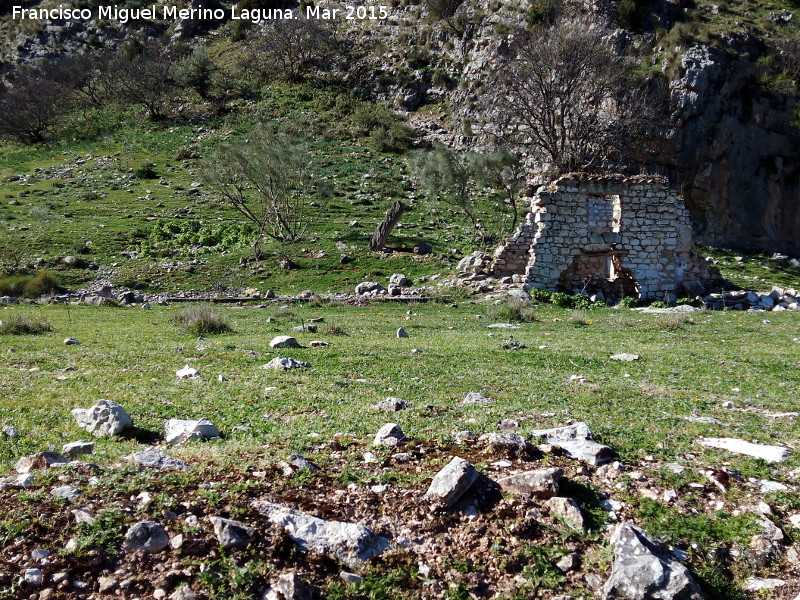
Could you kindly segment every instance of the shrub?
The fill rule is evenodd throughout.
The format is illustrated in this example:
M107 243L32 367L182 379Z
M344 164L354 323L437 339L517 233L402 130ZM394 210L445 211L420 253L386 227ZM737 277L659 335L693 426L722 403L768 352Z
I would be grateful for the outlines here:
M155 164L150 162L143 162L138 168L134 170L134 177L138 179L154 179L158 177L158 176L155 170Z
M619 26L628 30L635 31L639 29L642 19L642 9L637 0L619 0L615 8L614 19Z
M571 296L565 293L559 292L555 292L551 294L551 302L556 306L563 308L570 308L573 304L573 300Z
M529 294L532 300L536 302L546 302L548 303L552 301L552 292L542 289L533 288L529 290Z
M19 275L11 276L0 279L0 295L27 298L37 298L43 295L48 294L61 289L56 279L48 271L44 270L33 276L27 275Z
M653 324L654 327L658 329L664 329L675 330L682 329L687 324L693 322L690 316L685 313L670 313L668 314L663 314L658 317Z
M594 304L587 295L578 293L571 296L572 302L572 307L578 309L588 309L593 308Z
M636 297L624 297L619 301L618 306L622 308L629 309L634 307L638 305L639 301Z
M12 335L39 334L51 331L51 326L49 322L37 319L27 315L13 314L6 320L0 322L0 335Z
M505 304L501 304L495 307L491 314L492 318L499 321L518 322L535 322L536 318L532 307L529 302L525 302L515 298L510 298Z
M191 333L198 335L232 332L232 329L226 321L224 317L215 311L208 305L202 304L183 309L178 313L174 317L175 322L183 326Z
M326 335L341 336L345 336L349 334L340 326L336 324L332 323L325 323L321 329L321 333Z
M652 308L668 308L669 305L666 302L662 301L653 301L649 306Z

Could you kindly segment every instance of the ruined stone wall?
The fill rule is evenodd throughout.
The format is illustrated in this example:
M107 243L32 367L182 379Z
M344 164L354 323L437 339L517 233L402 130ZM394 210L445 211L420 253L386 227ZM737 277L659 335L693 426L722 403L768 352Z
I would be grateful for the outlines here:
M691 288L693 282L702 282L713 278L706 263L694 250L689 214L681 201L670 189L665 179L651 177L593 176L571 174L540 188L531 200L531 211L517 231L495 254L492 272L498 276L521 274L532 287L573 292L584 289L619 297L626 295L662 299L669 295L685 295L684 282Z

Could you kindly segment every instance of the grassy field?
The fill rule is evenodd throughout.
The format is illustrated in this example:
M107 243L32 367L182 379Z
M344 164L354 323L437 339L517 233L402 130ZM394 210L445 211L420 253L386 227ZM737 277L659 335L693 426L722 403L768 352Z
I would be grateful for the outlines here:
M725 467L747 478L779 480L794 489L792 472L800 465L796 445L800 428L794 418L770 418L765 412L798 411L800 329L794 313L697 312L690 314L646 314L621 308L579 312L543 305L534 309L535 321L518 323L518 330L489 329L502 307L468 302L353 307L320 303L213 309L234 331L202 338L188 333L173 318L186 307L151 308L25 306L0 311L5 322L16 315L50 323L52 330L38 335L0 335L0 425L17 428L19 439L0 439L0 459L8 472L19 457L88 436L74 424L70 411L104 398L120 403L130 413L137 428L125 437L98 439L90 460L106 468L95 489L107 520L88 528L71 524L58 525L63 531L33 537L41 546L57 549L76 534L83 549L102 547L106 555L114 557L125 523L180 508L182 496L193 499L188 505L248 518L248 494L368 493L370 485L387 483L402 493L419 494L452 452L453 432L469 430L476 434L496 431L504 418L519 423L518 433L565 424L571 419L588 421L597 439L616 451L627 468L635 468L661 487L680 490L681 505L670 506L638 496L628 485L608 491L628 505L622 512L654 533L689 551L689 564L711 598L737 597L746 576L787 573L780 561L759 569L737 562L731 576L703 552L703 547L742 547L757 530L753 516L736 508L754 501L749 485L735 485L718 495L704 473ZM138 472L123 458L131 452L163 440L165 420L172 418L208 418L222 430L222 439L168 450L193 466L185 475ZM0 529L8 541L17 535L14 523L60 523L63 506L47 492L60 478L51 473L38 474L34 488L7 498L0 513ZM420 591L405 597L410 566L381 563L372 567L366 583L344 587L329 579L326 584L333 598L392 598L425 596ZM363 455L381 424L397 421L409 437L416 460L413 469L387 465L391 451L375 449L379 467L364 466ZM737 437L763 443L779 443L792 449L791 458L780 466L699 446L699 436ZM574 548L586 553L587 568L603 573L608 559L587 565L594 552L605 553L601 537L542 539L552 560ZM270 472L292 453L305 454L323 468L323 475L302 474L286 479L268 474L264 484L253 481L253 473ZM265 576L254 555L218 561L215 568L237 573L243 590ZM304 348L273 350L268 345L274 335L292 333L292 327L319 318L318 333L295 333ZM553 576L546 560L531 589L569 589L579 596L586 586ZM800 506L793 491L764 494L780 523ZM310 361L312 368L283 372L259 369L275 355ZM490 474L494 458L474 443L456 451ZM250 597L232 584L205 583L210 598ZM587 510L595 507L599 533L606 515L597 506L599 489L579 486ZM414 405L388 416L372 406L391 395ZM463 406L462 396L477 390L495 401L485 405ZM175 371L188 364L201 373L199 380L178 380ZM156 499L146 506L126 508L145 489ZM561 465L573 473L578 465L551 456L536 462ZM626 351L641 356L634 362L611 361L610 355ZM451 571L471 565L453 549ZM510 335L526 346L515 351L503 348ZM668 471L666 463L679 463L688 469L680 476ZM328 342L328 347L307 347L312 338ZM225 481L223 488L208 489L209 481ZM410 338L395 336L398 326L408 331ZM63 345L64 337L76 337L78 345ZM722 408L722 402L733 401L736 409ZM722 509L708 499L723 499Z

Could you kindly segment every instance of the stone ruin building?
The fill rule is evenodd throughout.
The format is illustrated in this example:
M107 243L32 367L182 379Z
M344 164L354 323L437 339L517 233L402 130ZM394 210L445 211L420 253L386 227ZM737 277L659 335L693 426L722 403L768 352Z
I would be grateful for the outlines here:
M520 275L530 287L573 293L582 291L615 299L627 296L662 300L685 296L692 297L705 293L705 284L715 281L720 275L695 250L689 215L683 203L670 188L666 179L653 176L624 177L620 175L604 176L570 174L540 188L531 199L531 210L516 232L495 253L491 271L496 277Z

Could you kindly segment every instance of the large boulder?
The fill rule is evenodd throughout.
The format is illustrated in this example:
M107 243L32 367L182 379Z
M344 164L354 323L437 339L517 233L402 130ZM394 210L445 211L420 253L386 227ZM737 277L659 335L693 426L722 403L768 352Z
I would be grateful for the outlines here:
M133 426L133 422L131 418L121 406L115 402L103 399L99 401L89 409L72 409L72 414L77 424L97 437L117 435Z
M661 543L634 525L623 523L617 527L612 535L614 546L614 558L611 575L602 589L602 597L606 600L702 600L703 594L686 567L679 562Z

